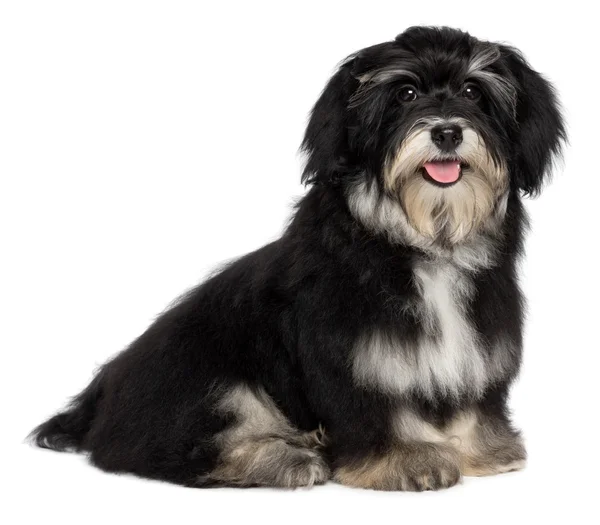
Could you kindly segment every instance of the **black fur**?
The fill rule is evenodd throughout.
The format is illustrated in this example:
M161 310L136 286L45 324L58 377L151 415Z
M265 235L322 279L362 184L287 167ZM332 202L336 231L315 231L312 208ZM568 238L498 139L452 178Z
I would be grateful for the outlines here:
M76 397L68 409L39 426L33 433L37 445L58 450L72 449L89 453L92 463L106 471L127 472L191 486L214 484L209 475L220 459L214 436L232 424L231 418L213 409L223 391L239 382L264 389L294 426L308 432L323 424L328 437L327 456L332 470L373 453L382 453L391 445L390 417L400 404L410 402L426 420L441 424L466 405L475 405L500 420L505 419L508 388L519 368L522 339L523 302L516 280L516 261L523 249L523 234L526 222L520 194L538 193L565 133L551 86L512 48L497 45L500 55L487 69L508 80L515 105L486 92L477 104L457 96L468 61L476 49L490 45L454 29L411 27L394 41L364 49L348 58L330 80L312 112L302 147L308 155L303 180L311 185L281 239L239 259L183 297L123 352L103 366L89 387ZM365 330L380 329L396 335L400 341L411 342L424 336L420 318L404 307L418 296L412 272L416 259L430 257L424 248L390 240L386 234L371 231L353 216L348 205L348 188L364 179L383 187L383 164L418 117L456 114L469 120L485 139L492 157L506 160L510 183L506 216L494 237L500 256L495 265L472 274L476 292L468 306L469 315L484 344L482 352L491 351L491 341L510 340L516 349L506 374L478 397L449 398L440 389L432 401L416 394L408 401L357 385L350 366L352 348ZM398 103L395 95L406 79L387 81L361 92L361 75L393 66L416 72L419 91L428 94L411 105Z

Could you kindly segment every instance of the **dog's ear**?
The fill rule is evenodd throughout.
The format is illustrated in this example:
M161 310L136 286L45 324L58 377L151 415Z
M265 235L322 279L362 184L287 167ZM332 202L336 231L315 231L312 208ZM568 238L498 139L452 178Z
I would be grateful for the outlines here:
M549 175L552 162L555 156L559 155L563 144L566 139L566 131L555 92L551 84L531 68L519 51L507 46L499 46L517 83L517 98L516 117L518 128L515 142L516 146L515 156L512 164L513 180L517 188L527 195L537 195L541 190L545 180Z
M306 184L314 183L335 182L347 169L349 150L348 152L349 100L359 83L352 74L354 58L352 57L344 62L329 81L311 112L301 148L306 154L307 158L301 181Z

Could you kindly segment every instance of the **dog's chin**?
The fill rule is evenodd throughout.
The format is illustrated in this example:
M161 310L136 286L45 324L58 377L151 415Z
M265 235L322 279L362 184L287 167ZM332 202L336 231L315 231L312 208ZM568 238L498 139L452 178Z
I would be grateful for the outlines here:
M474 169L466 163L461 163L459 172L455 176L441 177L422 167L408 177L403 177L403 181L398 191L398 197L409 222L418 233L431 240L445 244L456 244L464 241L480 230L494 211L497 198L497 190L490 182L490 177L480 171Z

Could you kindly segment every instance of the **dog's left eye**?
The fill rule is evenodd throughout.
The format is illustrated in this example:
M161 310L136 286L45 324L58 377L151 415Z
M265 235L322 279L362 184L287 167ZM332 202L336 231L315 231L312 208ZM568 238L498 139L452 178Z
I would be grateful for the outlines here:
M481 92L478 87L477 87L473 85L468 85L464 87L462 92L462 96L470 100L478 100L481 96Z
M403 102L410 102L416 100L418 97L417 91L415 87L408 85L400 88L397 95L399 100Z

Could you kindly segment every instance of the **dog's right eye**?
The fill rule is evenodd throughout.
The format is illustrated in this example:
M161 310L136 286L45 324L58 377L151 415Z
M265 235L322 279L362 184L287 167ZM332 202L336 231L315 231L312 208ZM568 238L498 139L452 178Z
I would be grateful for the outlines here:
M477 100L481 97L481 93L480 89L476 86L471 84L469 84L464 87L462 92L462 96L470 100L476 101Z
M410 102L416 100L418 96L416 88L413 86L408 85L402 87L398 92L397 96L400 101L405 102Z

